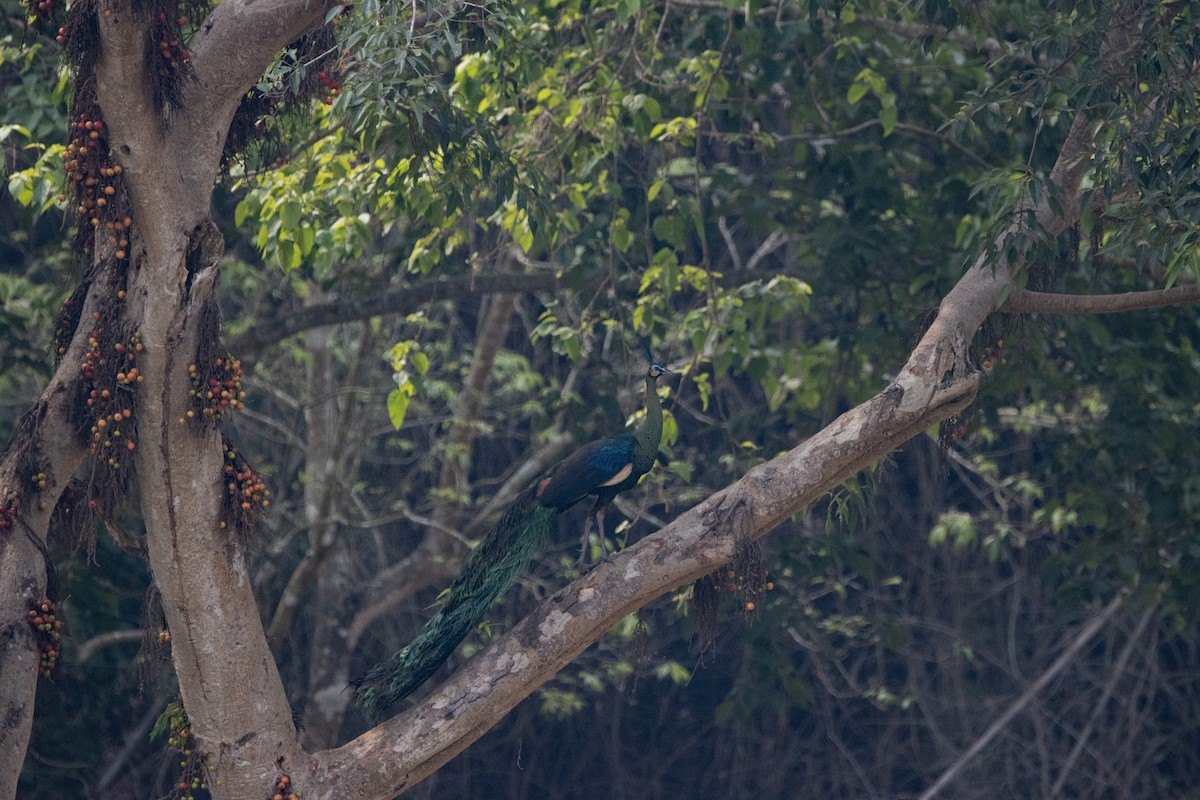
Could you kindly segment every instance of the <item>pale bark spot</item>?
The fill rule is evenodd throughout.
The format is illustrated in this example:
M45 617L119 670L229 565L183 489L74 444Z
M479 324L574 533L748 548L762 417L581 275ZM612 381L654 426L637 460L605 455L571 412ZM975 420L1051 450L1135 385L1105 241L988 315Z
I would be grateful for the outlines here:
M544 641L552 638L562 633L566 626L571 620L571 615L556 609L548 615L539 626L540 640Z

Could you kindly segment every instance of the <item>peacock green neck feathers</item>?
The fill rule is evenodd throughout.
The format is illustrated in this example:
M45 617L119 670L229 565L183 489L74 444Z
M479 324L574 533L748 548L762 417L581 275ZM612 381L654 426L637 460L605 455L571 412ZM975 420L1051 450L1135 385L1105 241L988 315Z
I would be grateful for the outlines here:
M645 377L646 403L645 414L635 431L636 445L632 455L633 474L639 477L650 471L656 460L661 443L663 424L662 406L656 388L656 379L661 372L651 369Z

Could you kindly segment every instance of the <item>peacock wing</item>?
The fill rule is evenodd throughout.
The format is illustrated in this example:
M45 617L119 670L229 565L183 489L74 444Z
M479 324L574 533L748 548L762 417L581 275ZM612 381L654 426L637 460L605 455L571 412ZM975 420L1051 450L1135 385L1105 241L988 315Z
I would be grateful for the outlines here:
M552 473L539 484L538 499L542 505L562 509L570 506L600 488L628 475L632 467L632 459L637 440L630 432L615 437L594 441L583 446L561 461L554 469Z

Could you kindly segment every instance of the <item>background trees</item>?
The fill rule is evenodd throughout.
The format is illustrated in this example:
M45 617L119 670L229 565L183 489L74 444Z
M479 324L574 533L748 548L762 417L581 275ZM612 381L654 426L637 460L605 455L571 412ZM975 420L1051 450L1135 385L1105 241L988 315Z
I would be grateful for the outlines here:
M165 793L178 783L178 758L145 735L177 691L225 792L271 785L277 756L308 797L335 791L336 750L305 766L300 753L338 746L367 726L348 705L345 679L405 642L506 499L581 440L619 428L634 407L642 335L676 372L662 466L619 504L630 522L613 535L634 542L784 451L793 457L705 507L724 509L672 530L759 534L770 501L785 520L765 544L770 592L745 595L750 555L717 581L726 599L715 651L702 654L687 586L627 617L467 752L411 792L578 797L921 795L949 774L955 795L1181 796L1194 782L1196 312L1185 307L1101 317L1093 312L1195 300L1195 16L1188 4L986 7L622 2L483 6L310 8L285 31L232 2L210 9L81 5L74 13L118 46L95 52L74 28L75 91L92 80L134 210L134 248L67 251L59 204L62 133L72 91L55 76L54 24L18 33L8 6L3 79L6 160L4 308L5 490L57 564L61 616L68 620L64 664L42 688L20 794ZM153 390L137 389L137 477L77 540L28 494L30 440L55 492L92 499L101 473L61 418L62 437L17 422L34 402L51 426L58 396L78 400L77 361L92 331L69 326L58 371L45 357L57 309L81 278L120 283L142 310L116 317L143 332ZM242 363L246 406L221 431L272 492L244 547L222 524L222 449L216 429L176 422L191 406L189 364L206 338L204 295L215 276L206 179L218 178L210 212L224 242L219 291L224 343ZM571 577L573 519L464 655L495 639ZM152 32L199 73L155 98L128 29ZM247 710L274 667L254 653L259 618L290 703ZM184 529L171 520L167 472L203 484ZM41 555L8 533L3 568L36 575ZM705 565L724 540L676 538L672 556ZM383 731L386 742L427 733L421 706ZM196 608L237 611L225 627L187 635ZM233 643L213 661L249 660L253 678L202 662L206 642ZM975 396L971 409L881 461L881 456ZM281 739L229 753L224 744L266 727ZM4 623L23 642L26 584ZM228 591L244 567L254 591L232 604ZM98 746L62 755L63 729ZM590 576L611 599L619 569Z

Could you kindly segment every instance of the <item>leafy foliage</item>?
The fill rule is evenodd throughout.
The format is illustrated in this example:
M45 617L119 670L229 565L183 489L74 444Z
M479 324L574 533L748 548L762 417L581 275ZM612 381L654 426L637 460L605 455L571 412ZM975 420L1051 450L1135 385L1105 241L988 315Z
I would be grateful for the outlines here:
M882 388L942 296L979 255L1024 264L1029 288L1081 293L1147 290L1196 276L1195 10L1187 3L1149 5L1115 67L1109 33L1126 4L740 3L546 0L536 3L446 4L447 16L413 18L411 5L369 1L338 21L339 85L278 129L291 153L232 170L215 203L227 240L225 318L231 335L345 301L445 278L541 269L558 273L561 289L522 297L500 343L479 415L463 418L463 391L482 352L487 301L433 300L412 313L333 326L247 354L248 412L233 423L240 448L274 490L255 573L265 617L310 552L326 559L277 653L290 689L308 714L330 651L318 646L320 619L372 608L387 568L417 562L414 576L438 575L487 524L489 499L543 447L619 429L627 420L643 335L679 376L665 393L667 443L614 536L635 539ZM589 775L611 775L613 797L916 794L1056 653L1074 620L1126 588L1131 609L1153 608L1152 636L1117 624L977 768L958 796L1044 794L1035 777L1062 768L1079 796L1183 796L1196 777L1190 738L1198 616L1197 335L1194 310L993 325L974 343L991 377L942 461L925 439L785 527L768 556L770 590L754 615L726 601L715 655L696 652L687 591L624 622L492 735L413 794L469 794L488 784L520 797L556 785L560 797L584 797ZM45 233L57 226L56 125L66 86L14 80L44 68L41 42L20 50L12 33L0 47L8 192L2 240L15 265L0 274L0 386L15 393L44 365L44 332L66 284ZM1052 237L1028 223L1031 206L1063 202L1048 174L1078 113L1105 132L1086 166L1084 214L1077 228ZM78 596L96 599L78 635L137 623L142 574L102 546L96 575L69 568ZM351 648L354 671L409 639L439 589L436 576L372 623ZM1068 760L1104 680L1146 714L1105 711L1162 747L1148 768L1126 739L1097 730L1082 761ZM574 534L567 533L478 639L503 630L543 589L562 584ZM320 75L293 55L263 80L262 95ZM81 705L46 714L108 720L98 699L80 691ZM80 679L102 680L123 661L111 652ZM341 728L308 730L332 742L362 723L353 717ZM113 693L133 704L134 688L118 681ZM1113 669L1124 646L1134 667ZM313 542L330 530L331 556Z

